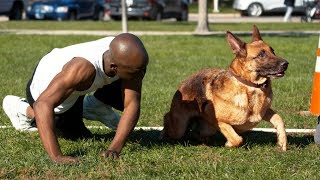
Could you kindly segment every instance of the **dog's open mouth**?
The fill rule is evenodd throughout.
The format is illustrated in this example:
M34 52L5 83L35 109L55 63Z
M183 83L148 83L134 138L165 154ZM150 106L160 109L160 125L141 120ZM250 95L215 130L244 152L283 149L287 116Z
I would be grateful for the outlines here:
M282 72L272 73L274 74L269 74L267 75L268 77L279 78L284 76L285 75L285 71L280 71Z

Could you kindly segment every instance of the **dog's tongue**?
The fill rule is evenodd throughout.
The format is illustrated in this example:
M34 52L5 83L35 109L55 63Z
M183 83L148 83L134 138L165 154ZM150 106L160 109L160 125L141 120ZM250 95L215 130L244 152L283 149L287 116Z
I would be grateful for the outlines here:
M277 72L276 77L283 77L285 73L283 72L279 73L278 74Z
M279 78L284 76L285 74L285 72L281 72L277 73L268 75L268 77L275 78Z

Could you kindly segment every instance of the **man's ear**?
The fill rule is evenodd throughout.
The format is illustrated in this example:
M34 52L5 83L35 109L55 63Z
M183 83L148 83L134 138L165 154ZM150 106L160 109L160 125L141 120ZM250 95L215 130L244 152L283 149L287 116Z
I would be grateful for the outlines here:
M110 69L115 70L119 67L114 63L110 63Z
M229 45L232 49L234 54L238 56L239 55L246 56L245 42L242 41L237 37L231 33L232 32L227 31L226 36L227 41Z
M252 42L262 40L259 30L256 26L257 25L253 25L252 40Z
M117 71L118 67L115 63L110 63L110 68L113 74L116 75L118 70Z

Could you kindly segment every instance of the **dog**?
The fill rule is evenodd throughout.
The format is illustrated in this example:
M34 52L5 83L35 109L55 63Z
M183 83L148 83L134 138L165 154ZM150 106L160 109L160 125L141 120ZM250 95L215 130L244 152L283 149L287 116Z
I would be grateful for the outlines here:
M230 32L226 31L226 39L235 57L227 70L217 69L204 69L192 75L180 84L179 88L174 95L169 112L164 115L164 127L161 133L160 139L165 140L177 140L187 136L203 142L207 141L209 137L220 131L226 139L225 147L240 147L243 143L243 139L239 134L250 130L263 120L270 122L276 128L278 145L281 151L287 151L287 137L283 120L276 112L271 109L272 94L271 79L283 77L287 68L289 63L284 59L276 55L273 49L263 41L258 29L254 24L252 35L252 43L246 43Z

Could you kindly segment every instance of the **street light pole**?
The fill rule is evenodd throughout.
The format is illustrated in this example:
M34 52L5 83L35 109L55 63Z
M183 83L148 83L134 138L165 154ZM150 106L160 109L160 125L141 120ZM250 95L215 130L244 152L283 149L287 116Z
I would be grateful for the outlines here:
M126 0L121 0L122 14L122 29L123 33L127 33L128 31L128 27L127 23L128 25L127 18L127 11L126 4Z

